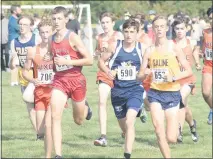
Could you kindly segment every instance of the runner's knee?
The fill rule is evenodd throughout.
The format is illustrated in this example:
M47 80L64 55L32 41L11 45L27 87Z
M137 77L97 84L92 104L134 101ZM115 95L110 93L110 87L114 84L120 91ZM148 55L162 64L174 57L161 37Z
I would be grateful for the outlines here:
M84 120L83 118L79 117L75 118L74 117L74 122L78 125L82 125Z

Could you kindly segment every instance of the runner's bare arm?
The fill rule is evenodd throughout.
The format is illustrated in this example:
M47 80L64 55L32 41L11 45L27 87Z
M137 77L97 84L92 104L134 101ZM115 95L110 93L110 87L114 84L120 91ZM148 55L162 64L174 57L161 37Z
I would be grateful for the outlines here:
M201 67L199 58L199 54L200 50L199 46L194 46L193 52L193 56L195 63L196 68L197 70L201 70Z
M138 81L144 80L148 74L150 74L149 70L148 72L147 70L148 62L150 57L151 51L151 49L153 48L149 47L145 50L144 56L143 54L142 64L138 73L137 76L136 75Z
M181 72L181 71L177 74L176 72L175 80L178 80L189 76L192 75L192 69L189 63L186 59L185 56L182 51L178 46L179 45L175 45L174 50L175 53L177 57L177 59L185 71Z
M14 44L14 40L12 40L10 45L11 51L11 58L9 64L10 69L12 70L16 68L17 66L18 64L19 66L19 62L18 58L16 50L15 52Z
M27 81L32 82L33 80L34 79L30 76L32 75L29 75L29 71L31 68L32 64L36 49L36 47L32 47L28 49L28 52L26 61L22 72L23 72L23 76Z

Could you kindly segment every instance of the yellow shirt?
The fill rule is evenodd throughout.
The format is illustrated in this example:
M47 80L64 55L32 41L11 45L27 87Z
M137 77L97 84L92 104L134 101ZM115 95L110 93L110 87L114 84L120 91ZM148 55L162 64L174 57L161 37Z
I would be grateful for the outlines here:
M179 82L164 82L163 79L164 74L170 74L173 76L175 76L180 70L180 68L178 62L174 53L171 49L171 51L168 50L167 52L157 52L154 48L154 50L151 54L150 60L149 63L150 68L152 71L152 79L151 86L150 88L161 91L176 91L180 90L180 86Z
M23 70L23 68L19 67L18 69L19 83L21 86L27 86L29 82L26 80L24 78L22 74ZM32 77L33 77L33 70L30 70L29 72Z

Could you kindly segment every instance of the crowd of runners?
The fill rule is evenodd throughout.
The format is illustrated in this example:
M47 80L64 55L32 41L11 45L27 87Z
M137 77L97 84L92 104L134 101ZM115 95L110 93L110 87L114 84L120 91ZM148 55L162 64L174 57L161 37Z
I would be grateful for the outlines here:
M143 14L138 14L130 16L122 25L122 31L115 31L113 28L115 24L115 17L113 13L107 11L100 14L99 19L104 33L97 35L97 46L93 56L84 45L79 35L66 28L66 24L68 21L68 12L66 8L59 6L54 8L51 14L43 17L38 25L39 37L32 33L31 28L34 24L32 17L25 15L18 17L18 24L20 28L20 35L11 41L10 47L12 56L10 62L10 69L18 68L19 82L24 100L26 104L30 119L38 139L44 139L45 158L51 158L52 150L55 152L55 158L62 158L62 127L61 123L62 119L63 111L67 106L67 100L70 98L72 102L73 118L76 124L81 125L85 119L92 120L92 110L86 97L87 87L86 79L82 72L82 66L89 66L93 65L93 59L98 60L97 80L99 97L98 110L100 131L100 135L94 141L94 146L107 146L107 102L109 94L111 94L111 102L121 130L121 137L125 139L124 154L124 158L128 159L131 158L135 136L135 122L137 117L141 118L142 122L146 122L146 111L150 111L152 121L156 135L160 150L164 158L171 158L169 143L183 142L183 126L185 121L187 122L191 131L192 139L196 143L199 139L199 133L196 128L196 122L188 102L189 97L195 94L195 88L196 78L192 70L194 66L202 78L202 95L210 110L212 109L212 19L213 7L206 9L208 18L211 25L202 31L203 39L197 41L192 39L187 36L187 29L189 25L188 17L184 13L180 12L174 15L172 22L166 17L161 15L155 15L147 26L152 28L154 34L150 36L144 31L145 21ZM168 33L169 29L172 38L168 38ZM200 58L204 59L201 65ZM212 110L209 115L212 116ZM166 128L164 121L166 119ZM207 123L211 124L212 120Z

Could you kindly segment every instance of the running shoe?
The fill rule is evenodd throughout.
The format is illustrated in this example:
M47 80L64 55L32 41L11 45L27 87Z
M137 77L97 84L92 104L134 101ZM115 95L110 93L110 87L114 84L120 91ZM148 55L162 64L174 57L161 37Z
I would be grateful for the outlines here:
M206 122L210 125L212 125L212 113L213 115L212 109L211 109L208 116L208 121Z
M146 123L147 119L147 114L144 107L143 109L142 107L142 112L140 118L142 122L142 123Z
M86 120L90 120L92 116L92 110L89 105L87 101L85 101L85 105L88 106L88 114L87 115Z
M103 137L102 137L98 138L98 139L94 141L94 145L96 146L100 146L105 147L107 146L107 139Z
M198 141L198 135L196 129L197 127L195 118L194 120L193 118L194 124L193 126L190 126L191 136L193 141L196 142Z

